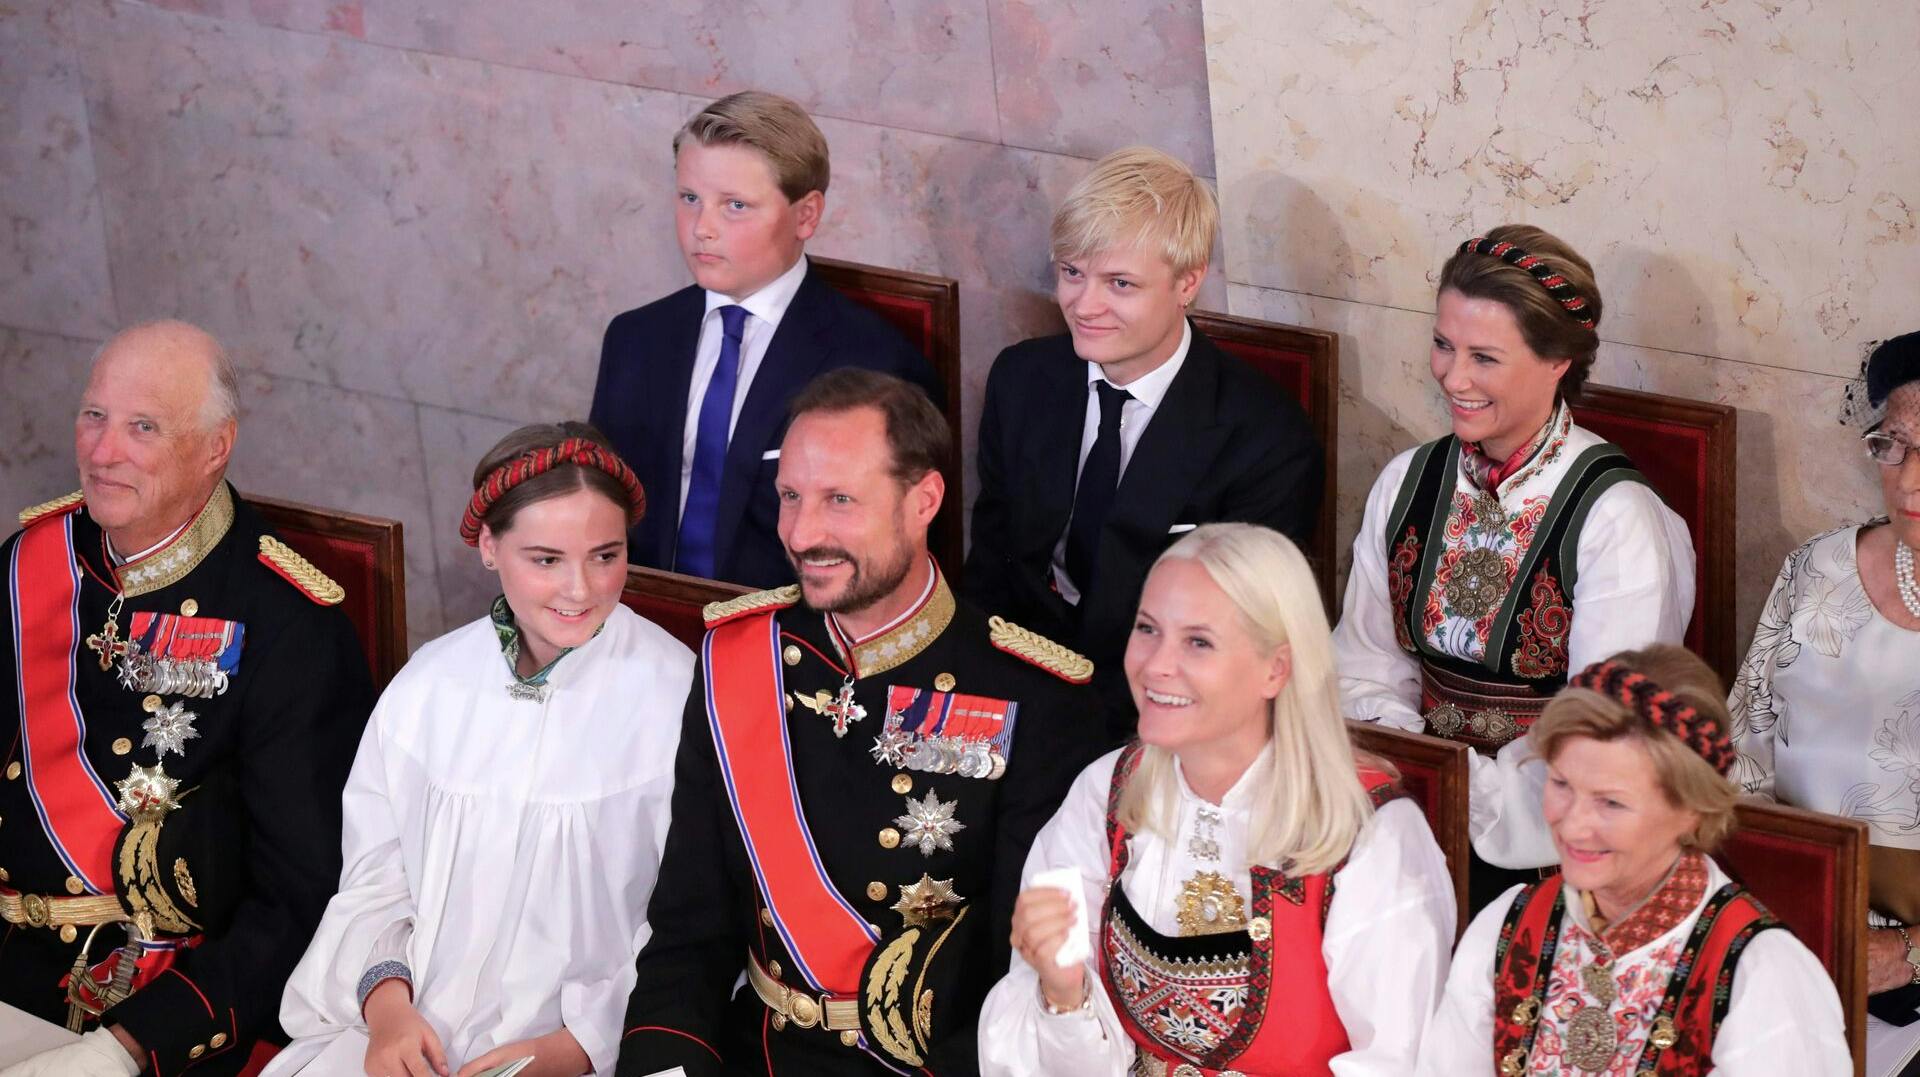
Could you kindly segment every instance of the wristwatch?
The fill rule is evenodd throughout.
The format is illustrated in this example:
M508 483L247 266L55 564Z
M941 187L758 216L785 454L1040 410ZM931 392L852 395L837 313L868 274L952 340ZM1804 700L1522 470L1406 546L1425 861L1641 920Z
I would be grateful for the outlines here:
M1912 975L1908 984L1920 984L1920 951L1917 951L1906 925L1895 924L1892 929L1900 935L1903 942L1904 948L1903 958L1912 970Z

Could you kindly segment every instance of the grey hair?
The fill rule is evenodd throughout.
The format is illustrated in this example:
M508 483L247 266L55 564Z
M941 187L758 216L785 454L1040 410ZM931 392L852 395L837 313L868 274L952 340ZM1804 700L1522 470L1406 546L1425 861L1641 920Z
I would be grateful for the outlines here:
M201 404L200 427L203 432L211 432L227 422L237 422L239 414L239 376L238 369L225 345L211 333L192 323L177 318L157 318L139 322L122 329L96 348L89 362L90 371L110 347L124 336L142 330L165 327L187 330L204 338L208 344L209 383Z

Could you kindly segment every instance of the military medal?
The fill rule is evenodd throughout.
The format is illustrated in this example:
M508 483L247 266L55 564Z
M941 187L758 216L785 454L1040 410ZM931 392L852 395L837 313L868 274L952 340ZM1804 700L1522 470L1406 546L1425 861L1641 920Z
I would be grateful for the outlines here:
M952 880L935 880L924 872L920 880L912 884L900 885L900 898L891 908L902 915L904 925L908 927L924 926L936 920L952 919L964 901L953 889Z
M106 621L101 630L86 637L84 645L98 654L99 669L103 672L110 670L115 660L137 650L137 645L131 641L119 639L117 617L124 603L125 594L116 594L109 607Z
M1613 1060L1619 1048L1619 1032L1608 1010L1617 996L1610 958L1581 968L1581 981L1586 993L1596 1000L1596 1005L1582 1004L1569 1021L1566 1036L1566 1056L1580 1070L1595 1072L1605 1070Z
M896 685L889 686L885 732L875 742L873 753L876 762L921 772L997 781L1005 772L1018 706L1013 701Z
M150 696L153 705L146 708L152 713L142 724L145 735L141 747L155 747L157 757L162 758L169 752L184 755L184 741L199 737L194 725L197 715L178 702L164 706L158 706L158 696Z
M177 799L178 781L166 775L163 764L156 763L152 768L134 765L126 778L115 783L119 796L118 805L121 811L137 820L146 821L157 819L179 806Z
M904 766L914 746L913 738L902 730L898 719L890 716L887 720L883 732L875 737L870 752L875 762L885 766L898 769Z
M923 798L906 797L906 814L894 818L895 825L903 830L903 846L917 846L922 855L930 857L936 850L951 851L953 847L952 835L965 828L965 824L952 817L958 805L956 801L941 802L934 791L929 790Z
M224 694L237 667L245 635L244 625L227 620L150 612L136 612L130 621L130 649L121 660L120 683L129 690L209 699Z

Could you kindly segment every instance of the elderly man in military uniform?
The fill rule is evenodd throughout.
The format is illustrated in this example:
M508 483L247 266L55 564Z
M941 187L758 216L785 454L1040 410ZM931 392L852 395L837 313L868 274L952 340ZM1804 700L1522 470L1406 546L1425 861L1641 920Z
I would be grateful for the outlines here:
M976 1072L974 1025L984 993L1007 968L1011 913L1027 848L1102 741L1100 712L1087 688L1092 664L1061 646L957 600L927 548L926 533L945 492L938 465L948 458L948 428L923 391L888 375L850 368L821 376L797 397L778 465L779 535L800 583L707 607L707 635L679 746L671 825L627 1017L618 1074L823 1074Z
M4 1075L69 1076L240 1072L255 1036L272 1029L282 988L337 882L341 791L372 701L370 674L351 625L337 608L343 591L281 543L223 479L236 434L236 377L219 343L194 326L168 321L135 326L109 340L96 358L74 423L81 491L20 513L23 529L0 546L7 573L6 644L0 651L0 881L0 1001L87 1034L77 1042L15 1064Z

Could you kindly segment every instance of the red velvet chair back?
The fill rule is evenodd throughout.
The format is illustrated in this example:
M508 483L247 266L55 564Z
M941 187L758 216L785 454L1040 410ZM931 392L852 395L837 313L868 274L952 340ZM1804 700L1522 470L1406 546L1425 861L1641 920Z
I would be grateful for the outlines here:
M752 589L740 585L678 574L668 571L631 565L620 601L637 613L658 625L690 648L698 649L705 631L703 609L710 602L721 601L747 593Z
M1787 925L1833 975L1847 1020L1848 1034L1858 1073L1863 1065L1867 991L1865 943L1867 901L1868 843L1866 826L1857 821L1777 804L1743 802L1737 806L1738 828L1716 853L1716 860Z
M1337 561L1334 527L1336 512L1338 373L1338 335L1330 332L1213 313L1195 312L1190 316L1194 326L1224 350L1270 378L1301 405L1324 451L1325 469L1319 522L1309 550L1304 550L1313 565L1328 609L1335 609L1333 586Z
M1445 857L1453 882L1457 907L1457 932L1464 930L1469 920L1467 882L1470 848L1468 805L1470 748L1458 742L1403 731L1376 723L1349 721L1354 747L1391 762L1400 773L1402 786L1421 808Z
M340 606L353 624L364 647L376 690L382 691L408 657L402 524L398 521L321 508L272 498L249 496L244 497L289 546L344 588L346 595Z
M946 498L929 535L930 548L950 580L957 580L963 565L964 506L961 402L962 392L958 298L958 282L954 279L815 257L809 260L822 279L849 298L879 315L927 355L945 395L944 411L951 433L953 455L942 472L946 482Z
M1734 673L1734 606L1736 507L1733 461L1736 442L1736 412L1732 407L1623 389L1589 385L1573 407L1575 422L1623 449L1669 505L1687 524L1695 547L1697 576L1694 613L1684 642L1728 683Z

